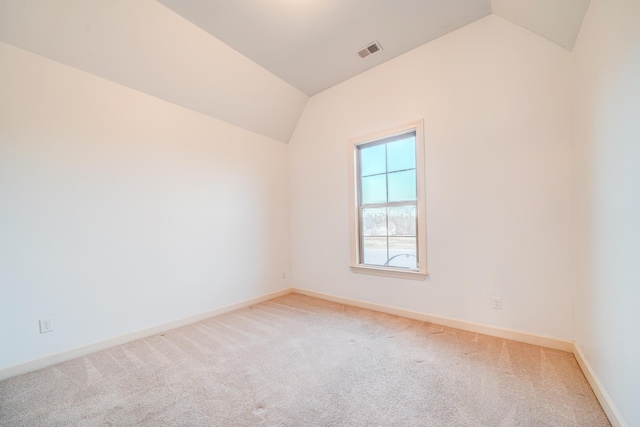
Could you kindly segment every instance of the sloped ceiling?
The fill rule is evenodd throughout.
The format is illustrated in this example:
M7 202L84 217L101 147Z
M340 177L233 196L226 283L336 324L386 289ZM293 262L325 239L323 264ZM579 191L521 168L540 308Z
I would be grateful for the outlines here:
M573 50L574 45L591 0L492 0L492 9L494 14L508 20L545 38L569 50Z
M238 126L285 143L289 140L291 134L308 98L305 94L154 0L1 0L0 5L0 40L15 46Z
M307 0L243 0L239 1L219 0L157 0L310 96L408 51L483 17L491 14L491 0ZM357 54L358 49L377 39L385 50L362 60Z
M571 50L589 4L587 0L215 0L0 0L0 41L7 43L277 140L287 143L307 100L310 96L469 23L493 13ZM358 58L356 52L374 39L379 41L384 50L365 59Z
M493 13L571 50L590 0L348 0L245 0L239 1L217 0L157 0L310 96L476 20ZM363 60L355 53L373 40L379 41L384 50Z

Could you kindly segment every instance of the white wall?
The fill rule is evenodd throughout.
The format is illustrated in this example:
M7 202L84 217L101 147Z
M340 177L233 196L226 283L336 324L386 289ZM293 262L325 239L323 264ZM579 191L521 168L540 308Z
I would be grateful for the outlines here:
M270 293L289 286L280 276L289 266L286 145L35 55L0 42L0 280L0 367L22 362ZM39 335L38 318L53 316L56 331Z
M572 60L569 52L498 17L490 16L423 46L311 98L291 139L289 155L293 285L311 290L475 322L567 339L573 338L572 209L572 149L571 96ZM427 180L428 280L420 282L355 274L349 271L348 184L347 140L419 118L425 119ZM491 309L491 296L502 296L504 309L500 311Z
M640 426L640 368L640 335L637 328L640 322L640 159L640 4L637 0L592 0L574 51L575 61L575 121L578 233L578 284L576 294L576 339L593 370L628 426Z

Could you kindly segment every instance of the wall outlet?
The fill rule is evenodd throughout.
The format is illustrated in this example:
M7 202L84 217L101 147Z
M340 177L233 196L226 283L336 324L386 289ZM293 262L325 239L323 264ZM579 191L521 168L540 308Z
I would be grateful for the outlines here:
M501 310L502 308L502 301L501 297L493 297L493 309Z
M40 334L54 331L53 317L48 317L39 320L40 330Z
M286 279L286 272L283 272L282 275L282 279Z

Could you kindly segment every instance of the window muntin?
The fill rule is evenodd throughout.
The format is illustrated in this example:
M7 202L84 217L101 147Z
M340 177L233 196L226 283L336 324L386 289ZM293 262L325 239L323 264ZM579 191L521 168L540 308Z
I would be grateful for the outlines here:
M424 142L422 121L416 121L390 130L350 140L351 222L351 268L353 272L421 280L428 274L426 270L426 211L424 193L425 180L424 165Z

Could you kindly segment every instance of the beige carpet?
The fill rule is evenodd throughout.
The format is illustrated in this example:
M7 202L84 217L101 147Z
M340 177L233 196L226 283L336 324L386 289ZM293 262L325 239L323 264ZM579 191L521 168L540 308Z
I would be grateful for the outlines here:
M162 334L0 382L0 426L427 426L605 426L610 425L572 354L467 332L329 302L296 294L292 294Z

